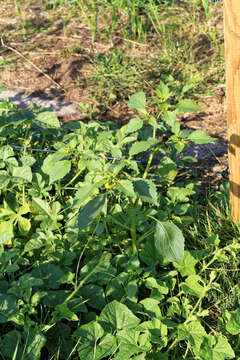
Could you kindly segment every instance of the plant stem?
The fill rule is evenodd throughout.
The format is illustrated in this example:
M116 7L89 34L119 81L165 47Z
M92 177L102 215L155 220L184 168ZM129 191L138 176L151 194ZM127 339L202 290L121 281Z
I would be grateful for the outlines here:
M149 169L151 165L154 155L156 150L152 150L152 152L150 154L145 170L143 175L143 179L146 179L147 175L148 175ZM154 126L153 131L153 139L157 138L156 137L156 129Z
M133 208L131 223L131 229L132 245L133 255L136 255L137 254L136 237L136 213Z

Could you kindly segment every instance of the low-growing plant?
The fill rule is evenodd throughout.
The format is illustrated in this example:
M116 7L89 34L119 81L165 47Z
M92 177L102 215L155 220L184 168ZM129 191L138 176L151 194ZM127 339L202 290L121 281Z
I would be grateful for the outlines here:
M185 112L201 110L192 100L183 99L176 103L171 98L171 90L162 81L156 90L154 104L159 109L155 117L149 114L146 96L142 91L131 96L127 105L139 114L120 129L113 123L101 123L97 121L67 123L61 127L53 112L35 107L27 111L17 110L7 99L0 103L0 281L0 355L2 359L112 359L116 360L141 359L233 359L238 351L236 336L239 332L238 310L229 308L211 323L207 321L221 286L218 281L220 274L212 267L230 263L240 249L237 241L222 246L217 238L207 239L205 249L192 249L184 239L183 230L195 221L192 216L197 184L183 177L182 168L186 163L193 162L195 158L180 156L190 142L201 144L214 140L200 130L181 130L177 115Z

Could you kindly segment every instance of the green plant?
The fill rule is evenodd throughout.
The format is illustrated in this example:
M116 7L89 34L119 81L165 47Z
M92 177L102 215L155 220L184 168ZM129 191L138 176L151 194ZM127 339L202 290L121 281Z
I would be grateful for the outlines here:
M192 231L190 237L186 229L194 224L194 204L198 201L195 182L184 179L182 167L194 158L181 158L181 153L191 140L199 144L214 140L202 132L181 130L176 118L179 113L200 110L199 106L190 100L182 99L174 101L171 89L162 81L156 90L153 103L158 110L155 117L149 114L146 96L142 91L130 96L128 106L138 112L138 116L119 129L112 123L101 123L97 121L68 123L61 127L56 116L51 112L33 107L28 111L19 111L7 100L0 103L0 314L0 357L4 359L108 359L190 359L231 359L240 354L236 337L239 333L238 310L239 303L227 306L220 314L225 299L217 300L223 288L223 264L234 272L234 286L237 295L237 264L238 242L230 237L223 245L216 235L205 234L204 246L192 248L189 239L200 236ZM213 309L219 312L218 318L208 321Z

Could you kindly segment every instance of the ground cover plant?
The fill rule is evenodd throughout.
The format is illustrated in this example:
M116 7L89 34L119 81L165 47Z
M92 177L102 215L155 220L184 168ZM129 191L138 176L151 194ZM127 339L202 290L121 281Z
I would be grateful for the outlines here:
M166 0L131 1L27 0L1 0L0 5L1 20L0 82L12 89L73 102L93 121L67 123L61 126L57 117L51 111L33 106L28 110L19 110L6 99L0 106L0 360L84 359L91 360L239 359L240 312L239 263L239 227L233 223L230 215L228 183L223 182L206 197L198 185L201 175L194 170L196 159L183 154L191 142L203 144L214 140L200 129L220 138L225 135L222 115L213 119L213 126L196 102L206 109L204 101L215 114L223 105L224 91L219 101L211 96L224 81L222 2ZM194 111L205 118L196 132L180 120L190 118Z
M2 359L152 359L233 359L239 356L239 315L238 254L239 250L238 229L226 215L228 186L222 187L211 201L214 217L209 215L209 221L200 227L196 220L202 221L204 203L197 194L196 180L187 177L183 167L196 159L180 155L189 142L204 143L214 140L202 131L181 130L176 118L179 113L199 110L199 105L185 98L175 104L170 102L171 92L163 81L156 90L154 100L158 110L155 117L149 114L145 93L140 92L131 96L127 105L139 114L120 129L112 122L103 123L97 121L68 123L61 127L55 113L35 107L27 111L18 110L7 99L0 104L0 161L0 219L1 272L0 289L0 355ZM216 221L221 229L229 228L227 238L215 229Z

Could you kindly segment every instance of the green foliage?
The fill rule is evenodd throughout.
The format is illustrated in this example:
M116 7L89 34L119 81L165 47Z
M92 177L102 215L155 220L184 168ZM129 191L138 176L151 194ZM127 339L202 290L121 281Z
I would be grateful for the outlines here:
M137 93L130 98L128 105L140 114L118 130L113 124L94 121L88 123L76 122L59 127L55 116L38 108L25 113L17 111L10 103L0 117L0 275L0 357L4 359L50 359L57 356L61 359L89 359L144 360L185 358L214 359L233 359L238 350L234 337L239 334L239 309L228 308L220 317L219 326L211 326L207 321L211 308L215 306L215 297L221 290L217 274L212 268L227 263L229 256L236 257L240 244L223 245L211 238L207 239L204 250L192 249L184 235L189 224L194 223L192 213L196 198L195 185L189 181L184 183L182 173L184 164L179 155L189 142L203 143L212 139L197 131L187 134L181 131L176 120L176 113L183 109L197 109L193 102L167 103L171 92L167 85L162 82L156 92L159 111L155 117L149 114L147 100L144 93ZM154 156L158 158L157 164L153 167ZM164 136L166 141L158 141Z

